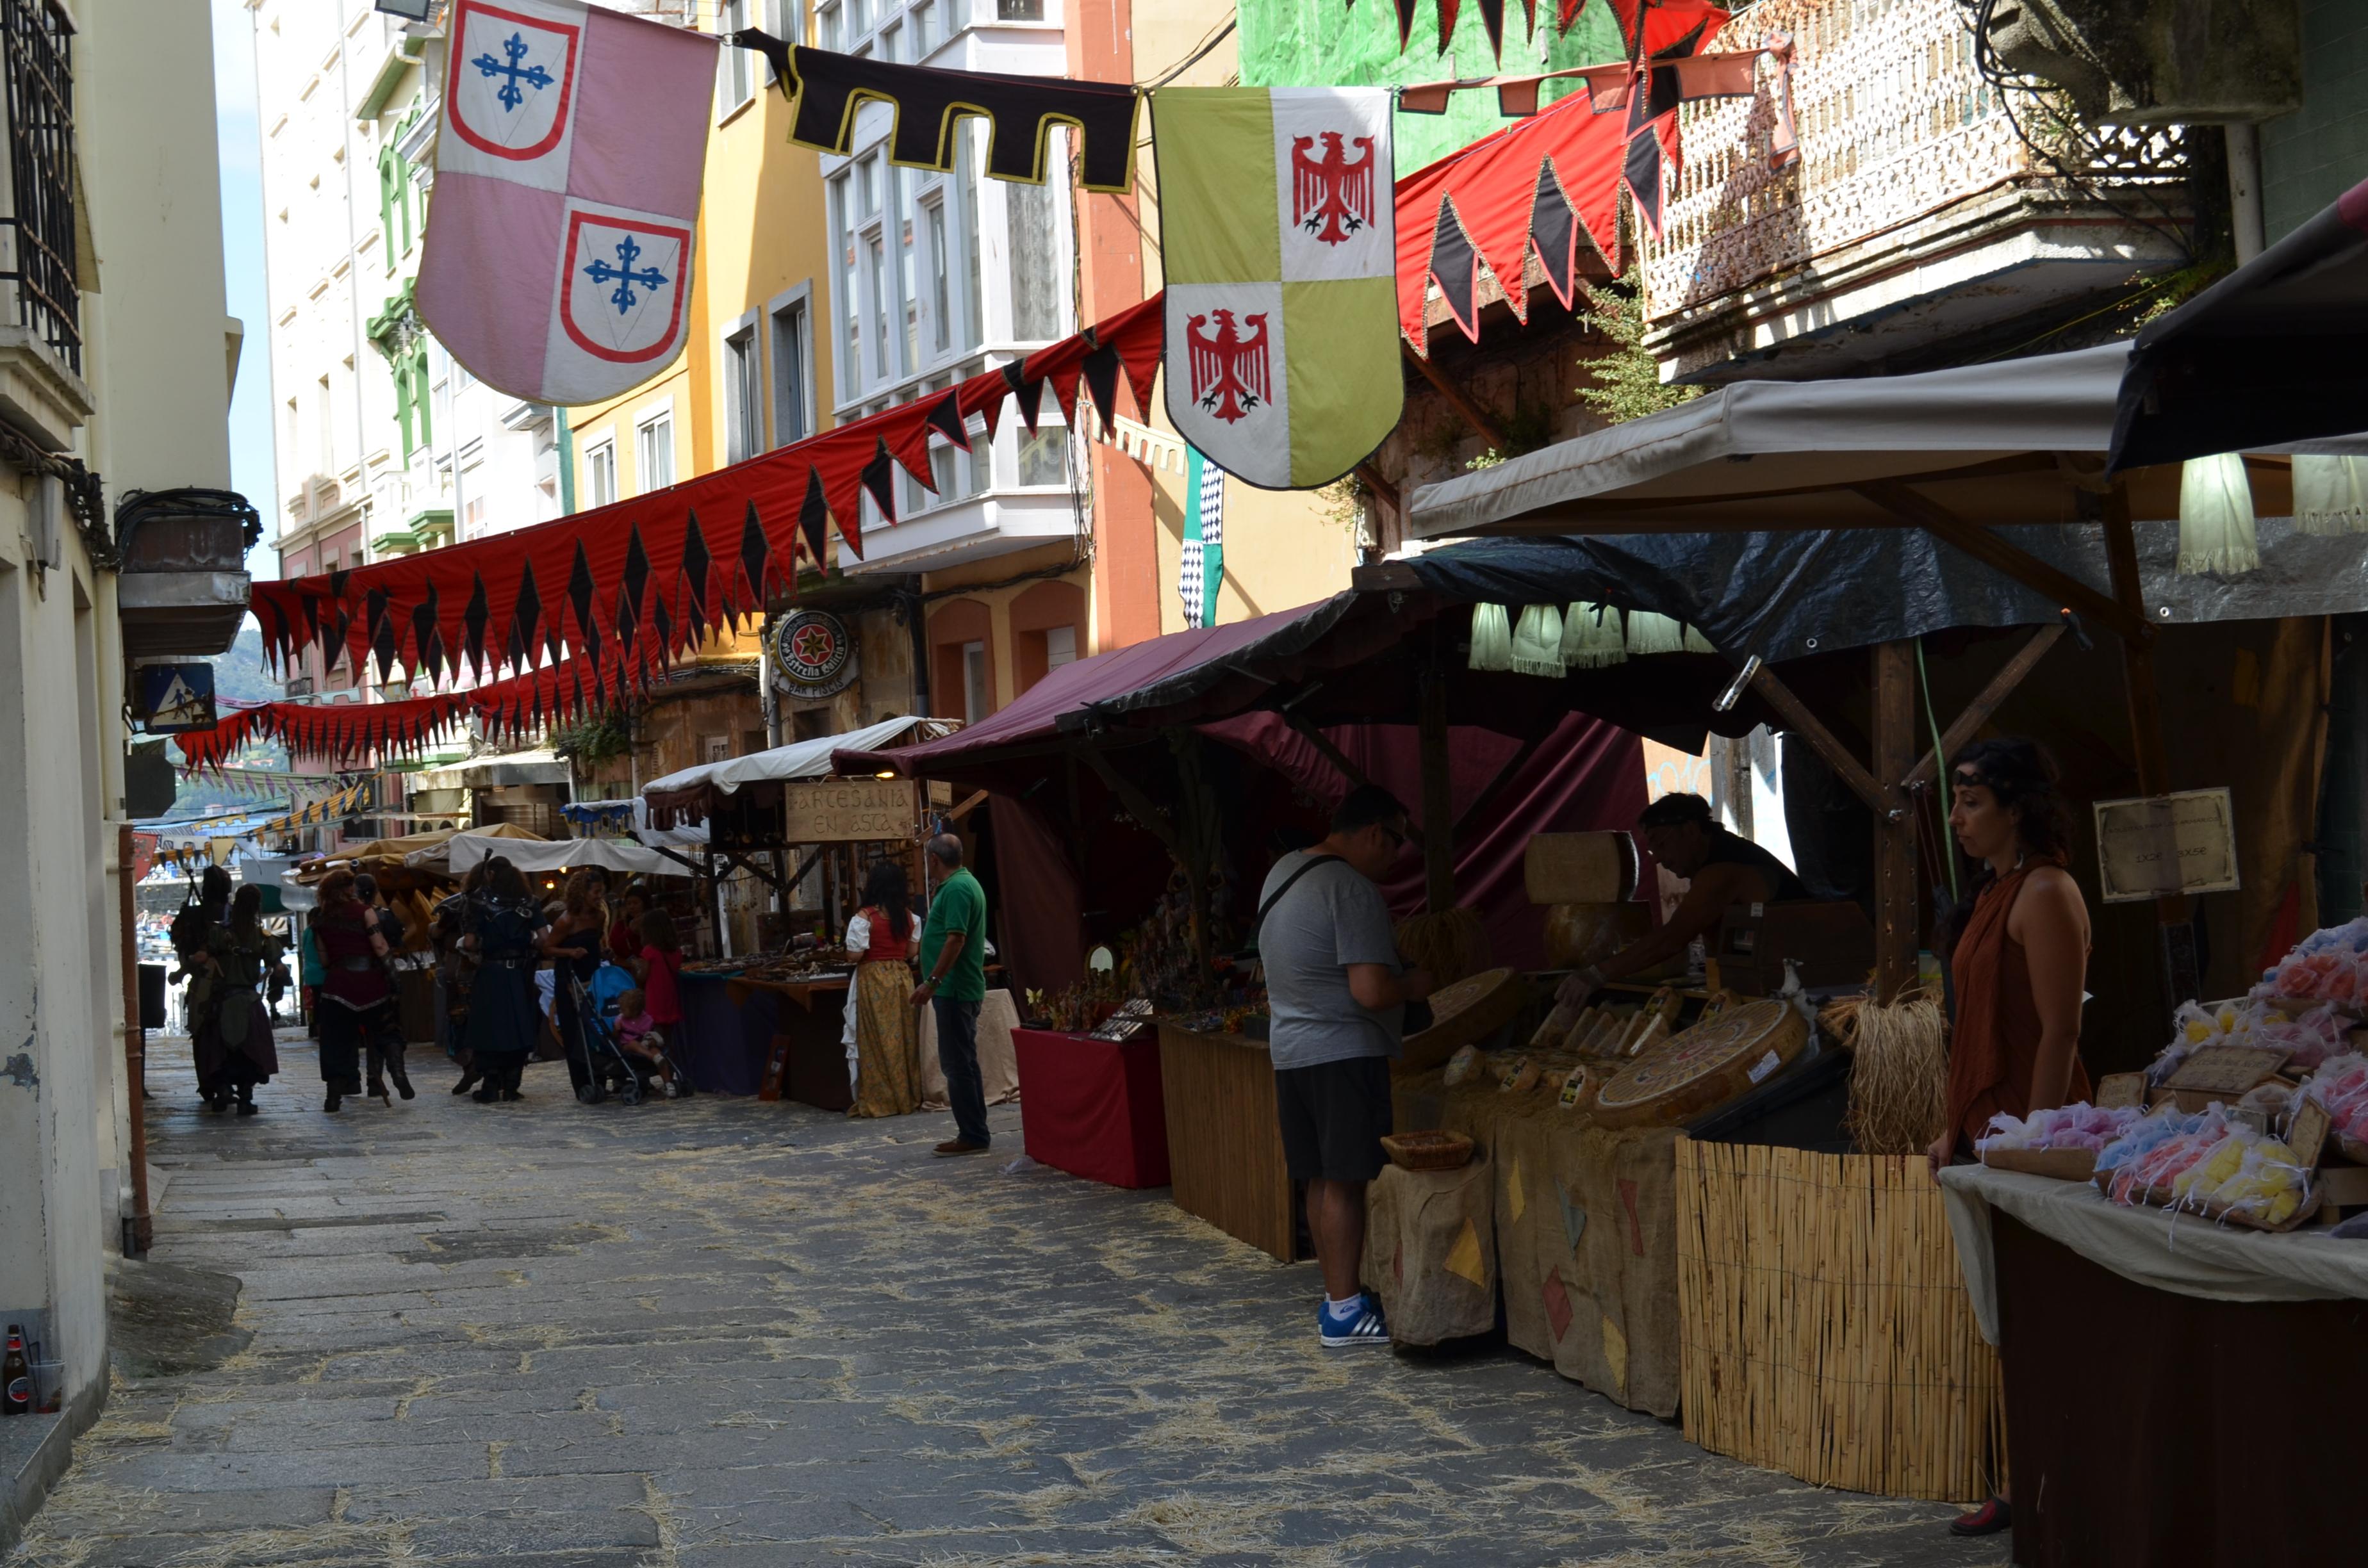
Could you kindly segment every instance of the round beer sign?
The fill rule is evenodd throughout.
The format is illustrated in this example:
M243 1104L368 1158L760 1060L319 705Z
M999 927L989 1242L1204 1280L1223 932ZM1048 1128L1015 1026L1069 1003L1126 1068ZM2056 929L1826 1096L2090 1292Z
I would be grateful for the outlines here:
M780 686L791 697L805 699L827 698L844 689L856 679L858 672L853 634L840 619L825 611L806 609L780 619L772 628L771 651Z

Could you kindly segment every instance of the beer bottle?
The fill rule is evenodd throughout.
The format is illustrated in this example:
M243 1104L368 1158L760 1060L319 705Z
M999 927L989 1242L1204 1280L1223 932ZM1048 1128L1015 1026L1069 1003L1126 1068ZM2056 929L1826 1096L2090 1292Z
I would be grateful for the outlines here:
M9 1324L7 1332L5 1358L0 1360L0 1415L14 1416L31 1413L34 1403L32 1382L20 1324Z

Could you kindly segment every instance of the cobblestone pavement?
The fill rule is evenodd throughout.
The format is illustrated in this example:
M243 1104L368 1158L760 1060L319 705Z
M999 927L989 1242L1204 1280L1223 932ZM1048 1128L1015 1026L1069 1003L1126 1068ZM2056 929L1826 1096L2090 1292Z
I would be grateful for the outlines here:
M1668 1425L1622 1411L1513 1352L1436 1364L1316 1346L1314 1267L1281 1267L1149 1195L1004 1165L1019 1155L1018 1108L996 1110L995 1155L934 1160L942 1116L866 1122L746 1099L578 1108L555 1063L530 1072L525 1104L487 1108L450 1097L441 1060L422 1062L417 1101L321 1113L311 1051L283 1045L287 1073L245 1121L199 1112L178 1041L164 1044L150 1115L154 1162L166 1174L154 1259L242 1278L237 1320L253 1342L222 1365L176 1376L125 1377L10 1568L428 1564L472 1568L766 1568L791 1564L1999 1564L1999 1544L1952 1542L1941 1507L1828 1492L1702 1453Z

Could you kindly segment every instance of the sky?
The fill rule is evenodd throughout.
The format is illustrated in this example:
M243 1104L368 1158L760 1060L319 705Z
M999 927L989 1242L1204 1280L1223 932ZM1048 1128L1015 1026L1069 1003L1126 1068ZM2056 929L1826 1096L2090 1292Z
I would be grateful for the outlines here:
M279 504L274 457L268 295L266 290L260 145L250 13L239 0L211 0L228 310L244 324L245 334L229 420L233 483L264 515L264 539L248 555L247 569L257 579L276 578Z

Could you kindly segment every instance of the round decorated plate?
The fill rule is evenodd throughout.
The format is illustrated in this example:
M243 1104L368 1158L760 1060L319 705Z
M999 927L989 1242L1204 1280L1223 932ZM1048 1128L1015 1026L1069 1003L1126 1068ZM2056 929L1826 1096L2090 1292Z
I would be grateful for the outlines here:
M1729 1009L1716 1017L1681 1031L1610 1079L1595 1100L1593 1110L1599 1124L1611 1127L1682 1121L1735 1098L1770 1078L1800 1054L1807 1040L1806 1024L1793 1008L1781 1000L1760 1000Z

